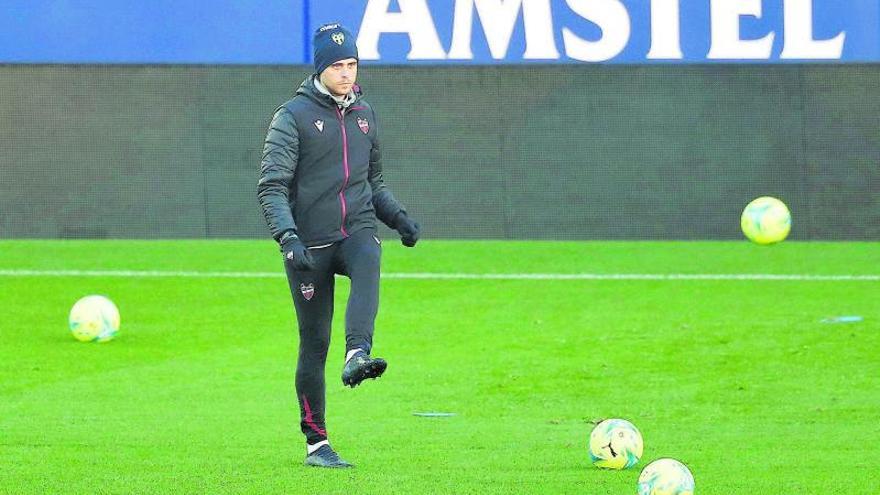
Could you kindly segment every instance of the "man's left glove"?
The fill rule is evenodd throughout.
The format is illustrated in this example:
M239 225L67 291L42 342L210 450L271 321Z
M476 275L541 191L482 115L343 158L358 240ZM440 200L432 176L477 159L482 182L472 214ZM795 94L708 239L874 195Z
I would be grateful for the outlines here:
M295 270L304 271L309 271L315 268L314 260L308 249L292 231L281 238L281 249L285 259L290 262Z
M414 247L418 241L420 236L420 228L419 224L410 219L403 211L397 215L394 227L400 235L402 244L407 247Z

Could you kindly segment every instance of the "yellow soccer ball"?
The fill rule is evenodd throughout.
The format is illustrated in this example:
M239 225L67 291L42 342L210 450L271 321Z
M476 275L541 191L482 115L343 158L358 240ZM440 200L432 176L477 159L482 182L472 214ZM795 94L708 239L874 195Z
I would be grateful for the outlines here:
M679 461L668 458L654 460L642 470L638 480L638 495L693 495L695 487L693 476L687 467Z
M589 454L591 462L599 468L614 469L625 469L637 464L643 452L643 442L641 434L631 422L621 419L608 419L597 424L591 432L589 446Z
M742 212L741 221L741 228L746 237L757 244L766 245L782 242L789 234L791 227L791 215L787 206L781 200L768 196L755 199L749 203Z
M80 299L73 305L69 315L69 327L73 337L82 342L106 342L114 338L120 327L120 316L116 305L108 298L98 295L90 295Z

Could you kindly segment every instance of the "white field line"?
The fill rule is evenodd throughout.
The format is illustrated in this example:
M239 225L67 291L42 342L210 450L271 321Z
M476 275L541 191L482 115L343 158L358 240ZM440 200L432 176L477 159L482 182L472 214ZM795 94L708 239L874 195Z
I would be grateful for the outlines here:
M682 280L705 281L864 281L875 282L880 281L880 275L848 275L770 274L669 274L605 273L509 273L505 274L495 273L391 273L382 273L382 278L389 279L444 280L600 280L671 281ZM284 274L280 272L220 272L198 271L148 271L126 270L40 270L6 269L0 271L0 277L114 277L133 278L138 277L155 278L221 278L244 279L282 278Z

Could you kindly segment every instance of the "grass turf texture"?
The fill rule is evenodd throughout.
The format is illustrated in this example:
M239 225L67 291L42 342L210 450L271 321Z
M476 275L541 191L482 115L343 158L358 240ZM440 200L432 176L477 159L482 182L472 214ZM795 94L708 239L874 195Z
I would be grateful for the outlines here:
M343 312L348 280L337 279L337 318L328 365L328 424L334 446L358 468L339 472L305 468L293 384L297 341L292 306L275 247L263 241L0 241L0 270L170 270L279 272L279 279L0 276L0 460L0 493L332 493L349 494L522 493L635 494L638 471L656 457L674 457L691 466L699 495L769 493L866 494L880 491L876 468L880 453L880 396L877 379L880 362L880 283L869 281L772 281L384 280L374 353L390 360L387 376L351 391L338 380L343 358ZM880 249L877 243L786 243L766 249L743 242L713 243L423 242L413 251L387 241L382 268L388 272L558 273L697 273L878 274ZM620 472L601 471L590 466L585 449L593 418L622 417L633 421L644 435L645 453L637 468ZM120 336L109 344L80 344L66 329L66 313L76 299L91 292L109 295L123 314ZM819 320L835 315L862 315L862 323L828 324ZM417 411L457 412L452 418L415 418Z

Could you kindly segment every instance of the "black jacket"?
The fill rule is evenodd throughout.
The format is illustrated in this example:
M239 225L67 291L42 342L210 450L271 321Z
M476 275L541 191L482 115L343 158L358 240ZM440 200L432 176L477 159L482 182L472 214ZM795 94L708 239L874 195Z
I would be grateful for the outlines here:
M395 219L404 209L384 184L376 118L371 106L361 98L360 89L356 89L357 98L347 109L341 110L333 99L317 90L313 84L314 76L310 76L302 84L294 97L276 110L265 139L258 190L258 198L273 237L278 241L286 231L293 230L307 246L315 246L338 241L363 228L376 228L376 218L393 228Z

